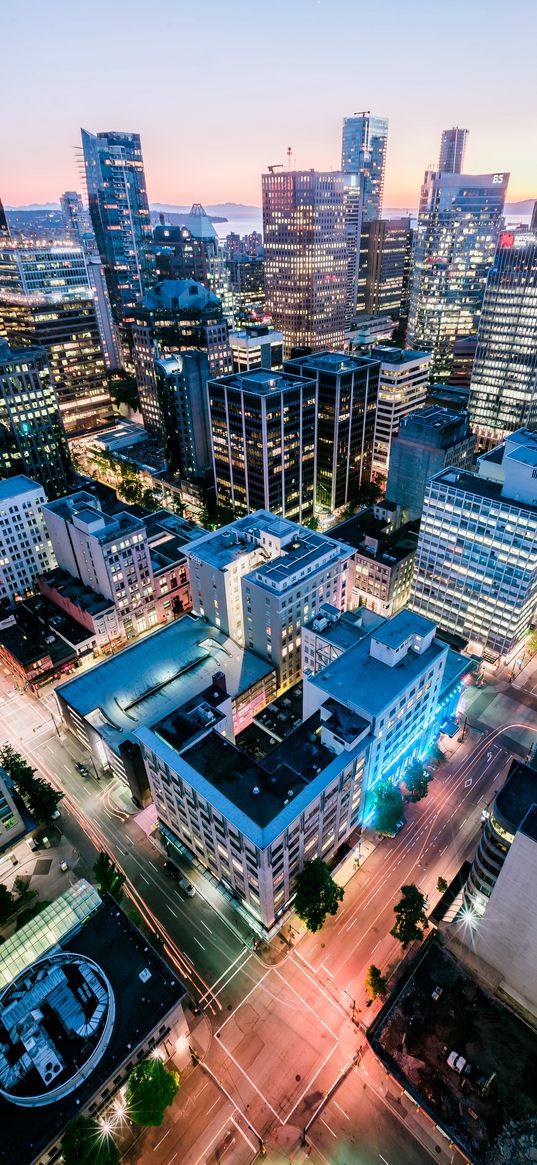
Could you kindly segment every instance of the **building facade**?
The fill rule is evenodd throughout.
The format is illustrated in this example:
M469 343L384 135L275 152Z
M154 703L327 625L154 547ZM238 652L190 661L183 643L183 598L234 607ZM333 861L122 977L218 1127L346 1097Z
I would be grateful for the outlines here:
M138 301L155 280L156 272L149 208L140 138L139 134L114 132L93 134L82 128L82 149L90 215L100 256L105 267L114 319L120 324L130 321Z
M438 165L438 171L442 171L450 173L462 173L469 130L458 127L454 127L442 131Z
M487 274L493 262L497 242L503 222L503 211L509 175L505 173L473 175L427 171L421 190L418 220L413 236L412 277L407 340L411 346L432 352L431 372L434 379L444 380L450 375L456 338L477 333Z
M313 517L315 497L315 439L317 394L311 379L257 367L251 371L208 381L208 389L214 473L218 505L231 509L238 517L261 509L293 521L304 522Z
M400 523L400 512L381 502L371 510L363 512L341 523L330 530L328 534L353 547L354 575L352 590L352 608L366 608L388 619L408 604L410 594L418 539L417 524L410 522Z
M412 609L436 621L443 630L468 642L472 650L495 658L508 658L533 622L537 600L537 506L533 473L537 463L537 441L534 433L522 430L506 439L506 443L478 460L478 473L448 467L429 481L426 489L410 605Z
M344 219L344 190L342 174L324 173L311 170L267 173L262 176L264 250L266 303L275 328L283 333L286 357L292 356L295 349L306 348L314 351L341 347L343 343L346 269Z
M345 323L348 328L356 317L359 295L360 268L365 264L364 253L365 245L361 235L366 224L381 219L383 199L388 129L388 120L365 112L343 119L341 168L344 176L345 200L346 283Z
M47 499L43 488L37 483L22 475L16 475L0 482L0 598L11 603L34 589L36 576L54 567L55 559L47 533L42 508Z
M398 433L392 438L386 493L387 497L401 507L409 520L418 520L421 516L427 481L447 466L472 470L475 441L475 435L470 432L468 411L464 410L458 413L432 404L401 419Z
M229 342L231 349L233 361L233 372L238 373L246 372L259 366L268 369L281 369L283 362L283 334L272 329L267 326L255 326L247 329L235 330L229 333Z
M410 218L379 219L362 223L361 245L358 278L356 313L358 320L363 313L372 316L388 316L395 319L399 317L402 311L403 289L410 261L411 241Z
M522 230L504 231L500 236L493 264L487 278L477 338L477 344L471 379L469 406L472 424L481 443L488 445L500 440L507 434L523 426L534 428L537 424L537 231Z
M67 441L46 352L41 347L12 350L0 338L0 476L8 478L20 473L40 483L49 499L58 496L67 491L70 462Z
M360 487L371 480L374 437L379 388L380 361L372 358L347 355L341 352L324 352L285 363L285 370L291 375L304 377L314 382L316 399L315 454L315 506L332 514L352 501Z
M209 365L207 353L201 350L187 350L175 355L160 358L154 361L155 384L164 449L170 473L188 479L202 479L210 470L212 463L207 383L209 376Z
M377 411L375 426L373 458L373 470L383 476L387 476L389 465L392 440L397 433L403 418L425 404L431 365L431 357L429 353L406 349L402 349L381 346L372 349L371 356L381 360L380 368Z

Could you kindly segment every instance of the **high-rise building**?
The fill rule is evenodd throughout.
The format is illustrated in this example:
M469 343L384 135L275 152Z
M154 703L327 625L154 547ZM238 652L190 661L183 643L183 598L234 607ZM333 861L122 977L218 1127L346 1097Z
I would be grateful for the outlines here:
M469 416L467 411L455 412L432 404L401 419L398 433L392 438L386 493L387 497L403 509L408 520L412 521L421 518L426 487L428 480L447 466L472 470L475 438L469 427Z
M438 166L439 171L454 173L461 173L463 169L464 157L469 130L457 127L453 127L442 132Z
M537 512L534 474L537 469L537 434L523 429L509 436L504 444L478 459L478 473L449 467L430 479L426 489L410 606L416 611L434 619L445 632L469 643L473 652L483 652L507 659L526 633L534 618L537 599Z
M202 350L187 350L181 353L156 359L154 365L157 397L164 448L169 471L173 474L188 479L200 479L210 470L212 462L207 387L209 368L207 353Z
M372 316L388 315L396 319L401 313L404 282L410 256L410 218L399 219L379 219L363 223L362 231L356 308L358 317L363 313Z
M489 446L523 425L534 429L537 425L537 231L521 230L503 232L500 237L493 265L488 275L479 325L471 383L469 405L472 423L481 441Z
M314 516L316 389L311 379L259 368L210 381L208 385L217 504L231 509L237 516L260 510L268 510L275 515L302 523Z
M388 119L372 116L368 111L343 119L341 168L344 176L345 202L346 280L346 299L345 318L346 326L350 327L356 316L360 275L360 267L364 265L363 251L367 244L362 238L363 225L380 219L382 210L388 129Z
M64 218L67 235L73 242L81 244L89 238L93 238L93 232L88 212L85 208L80 193L73 191L68 191L60 196L60 207Z
M140 139L139 134L114 132L93 134L83 129L81 135L89 209L99 252L106 271L112 308L116 322L125 323L131 320L137 302L156 279L156 271L149 208Z
M286 356L292 356L294 349L306 348L314 351L341 347L343 343L346 269L344 222L344 197L343 176L339 173L325 173L310 171L271 172L262 176L264 253L266 301L275 328L283 333Z
M1 199L0 200L0 244L10 239L10 232L8 224L7 219Z
M466 175L427 171L421 191L418 221L413 235L413 266L407 341L411 346L432 352L432 377L438 380L447 379L451 369L456 338L473 334L477 330L487 275L492 263L503 220L502 216L509 175L505 173Z
M379 384L380 359L348 355L340 352L322 352L285 363L285 370L292 375L305 377L315 382L317 421L315 435L315 505L332 513L354 500L360 487L371 480L373 448Z
M42 508L47 499L43 488L37 483L22 475L16 475L0 482L0 598L12 602L22 597L34 588L36 576L55 567L55 559L47 533Z
M431 358L429 353L383 346L379 346L371 350L371 357L381 360L380 369L373 453L373 471L386 477L389 467L391 444L403 418L425 404L430 372Z
M490 807L484 816L481 838L464 888L464 906L481 917L485 914L497 881L510 849L526 815L537 803L537 769L514 758L504 782L496 794Z
M260 365L266 369L276 369L281 368L283 361L283 334L266 325L260 325L230 332L229 339L233 360L233 372L245 372Z
M190 349L202 349L206 352L211 373L216 376L231 372L233 368L232 356L228 338L228 328L219 299L203 285L192 280L164 280L149 291L135 310L132 331L133 355L141 407L145 426L149 432L159 434L163 432L156 386L155 359L176 355Z
M162 220L153 230L157 275L158 280L194 280L206 285L208 277L208 261L207 248L203 240L195 237L189 229L185 226L167 224L161 215Z
M40 348L12 350L0 338L0 477L5 478L23 474L40 483L48 497L57 497L66 491L69 471L69 451L46 352Z

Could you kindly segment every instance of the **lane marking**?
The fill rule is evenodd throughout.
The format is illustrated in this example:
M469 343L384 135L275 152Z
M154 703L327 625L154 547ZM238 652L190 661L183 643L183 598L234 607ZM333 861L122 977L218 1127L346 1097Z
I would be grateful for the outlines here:
M197 944L199 946L205 951L206 949L202 943L194 936L192 936L193 939Z
M335 1107L337 1107L344 1117L348 1120L350 1119L349 1115L344 1111L338 1103L339 1102L335 1101L334 1102Z
M221 1045L225 1055L230 1058L245 1078L257 1093L265 1105L270 1109L273 1114L282 1125L286 1123L263 1094L249 1075L237 1060L225 1044L221 1041Z
M154 1150L158 1149L158 1148L163 1142L169 1134L171 1130L168 1129L154 1147Z
M337 1136L337 1135L330 1127L322 1117L318 1118L323 1125L324 1125L334 1138L338 1137Z
M234 1116L231 1117L232 1122L245 1140L256 1156L259 1151L259 1146L256 1146L249 1138L241 1127L236 1120Z

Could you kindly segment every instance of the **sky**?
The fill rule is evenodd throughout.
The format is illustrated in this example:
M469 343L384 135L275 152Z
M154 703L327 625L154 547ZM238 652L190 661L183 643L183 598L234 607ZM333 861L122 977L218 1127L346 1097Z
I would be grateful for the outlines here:
M508 201L537 197L536 99L530 47L537 35L537 7L532 0L409 0L264 0L94 0L84 5L65 0L3 0L1 21L3 48L0 81L0 196L6 206L57 201L64 189L81 189L74 146L80 146L80 129L140 131L150 201L175 204L236 202L260 205L260 175L270 163L286 162L286 147L292 146L296 168L334 169L339 165L342 117L366 109L390 119L384 208L416 208L424 169L436 163L441 129L455 124L470 129L465 168L468 172L511 172Z

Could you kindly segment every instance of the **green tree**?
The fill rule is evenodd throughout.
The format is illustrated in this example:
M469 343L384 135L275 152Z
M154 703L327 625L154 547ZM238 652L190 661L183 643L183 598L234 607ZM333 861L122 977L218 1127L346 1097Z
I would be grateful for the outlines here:
M370 965L367 971L365 983L366 989L372 1000L386 993L386 980L382 975L380 970L375 965Z
M166 1070L160 1058L153 1058L141 1062L132 1069L128 1082L126 1097L129 1114L134 1121L144 1126L158 1126L162 1124L166 1108L172 1103L179 1089L179 1073Z
M386 780L380 780L374 787L374 817L373 821L374 827L379 834L386 836L393 836L400 821L404 820L404 801L399 787Z
M313 515L309 520L304 523L305 526L313 531L317 531L319 528L319 519Z
M124 874L120 871L115 863L105 851L101 851L96 860L93 867L93 872L100 894L109 893L119 904L123 894L123 886L126 880Z
M136 378L122 369L119 368L111 370L107 377L108 388L112 399L117 406L124 404L135 411L139 410L140 405Z
M2 883L0 883L0 925L4 925L13 913L15 905L15 899L6 886Z
M525 642L527 650L533 655L537 650L537 628L531 628L527 633Z
M448 888L448 883L446 879L441 876L439 876L437 880L437 889L442 895L446 892Z
M401 887L402 898L394 907L396 922L389 933L401 943L404 951L412 942L423 939L424 929L427 925L427 918L424 911L426 899L414 883Z
M297 890L294 906L297 914L311 932L317 932L324 924L327 914L335 915L339 907L339 902L343 899L344 891L333 881L327 866L319 857L306 863L298 878L297 885Z
M0 762L12 781L16 791L23 800L30 813L38 822L50 826L55 812L63 794L53 789L49 783L37 775L35 771L20 754L16 753L10 745L6 744L0 751Z
M407 792L405 799L410 802L416 802L426 797L428 793L428 787L432 777L419 760L413 760L406 770L404 776L404 782Z
M61 1148L64 1165L120 1165L120 1154L115 1141L111 1135L104 1132L101 1124L94 1118L88 1118L78 1115L66 1125L61 1144Z

